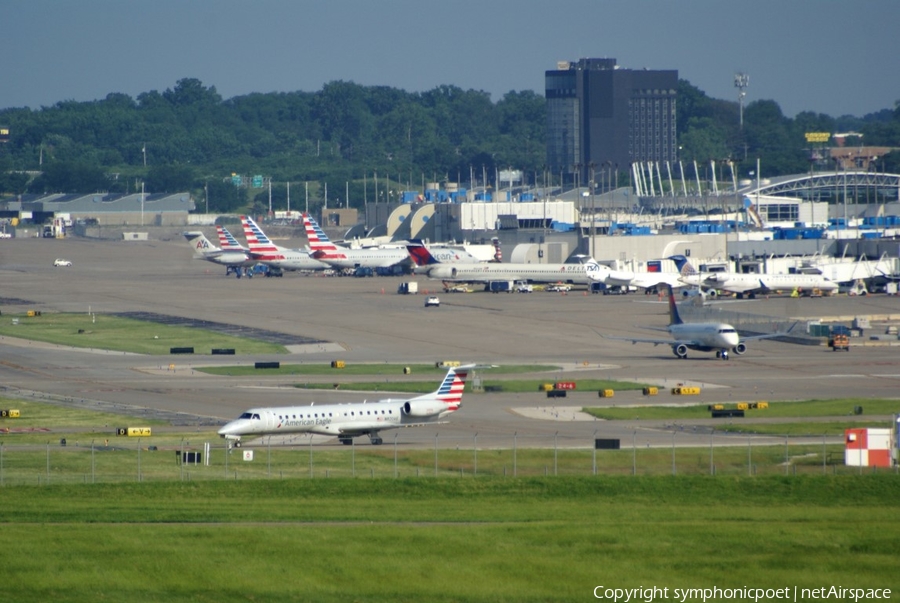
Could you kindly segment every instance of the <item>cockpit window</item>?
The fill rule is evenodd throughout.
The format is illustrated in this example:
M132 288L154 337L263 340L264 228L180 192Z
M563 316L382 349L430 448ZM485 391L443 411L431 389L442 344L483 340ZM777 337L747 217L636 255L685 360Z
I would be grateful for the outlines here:
M733 328L722 328L724 329L719 329L719 333L736 333L736 330Z
M252 418L252 414L249 412L244 412L244 413L240 415L239 419L250 419Z

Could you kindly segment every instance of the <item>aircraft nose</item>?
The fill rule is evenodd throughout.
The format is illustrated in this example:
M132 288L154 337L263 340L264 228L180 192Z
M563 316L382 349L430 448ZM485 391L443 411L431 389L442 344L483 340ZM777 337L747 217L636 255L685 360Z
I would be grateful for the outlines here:
M217 431L218 435L222 436L231 435L234 433L235 427L235 422L229 422Z

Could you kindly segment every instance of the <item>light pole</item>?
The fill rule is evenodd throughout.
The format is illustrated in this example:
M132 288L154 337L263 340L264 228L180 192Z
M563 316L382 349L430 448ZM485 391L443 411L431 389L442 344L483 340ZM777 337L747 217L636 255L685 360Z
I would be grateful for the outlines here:
M584 216L586 212L584 207L587 203L588 197L590 193L591 199L590 203L591 207L591 212L590 218L591 222L589 228L589 246L588 255L593 256L593 237L592 233L594 216L593 215L593 198L592 194L587 191L582 192L581 215Z
M734 75L734 85L739 91L739 104L740 126L741 130L743 127L743 104L746 93L746 89L749 85L749 75L740 72Z

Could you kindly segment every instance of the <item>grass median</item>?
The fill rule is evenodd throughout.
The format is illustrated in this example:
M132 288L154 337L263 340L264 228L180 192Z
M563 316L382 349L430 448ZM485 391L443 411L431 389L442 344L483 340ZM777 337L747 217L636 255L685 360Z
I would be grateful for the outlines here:
M203 602L224 601L434 601L508 602L592 600L594 586L696 588L715 586L769 588L795 585L812 588L831 585L897 588L896 560L900 550L900 530L896 521L900 484L894 475L830 477L605 477L359 480L284 481L94 485L54 487L0 488L3 509L0 545L5 560L4 598L21 603L56 601Z
M0 335L66 346L153 355L169 355L172 348L187 347L193 348L198 354L209 354L213 348L233 348L236 354L286 354L286 349L282 346L248 338L223 334L200 328L163 324L97 313L43 313L36 316L3 314L0 324Z

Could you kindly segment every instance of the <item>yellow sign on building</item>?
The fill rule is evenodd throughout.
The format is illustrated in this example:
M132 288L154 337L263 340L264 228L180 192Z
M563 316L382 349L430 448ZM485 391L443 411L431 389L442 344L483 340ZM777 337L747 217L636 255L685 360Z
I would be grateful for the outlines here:
M805 138L808 143L824 143L829 141L831 134L826 132L805 132Z

